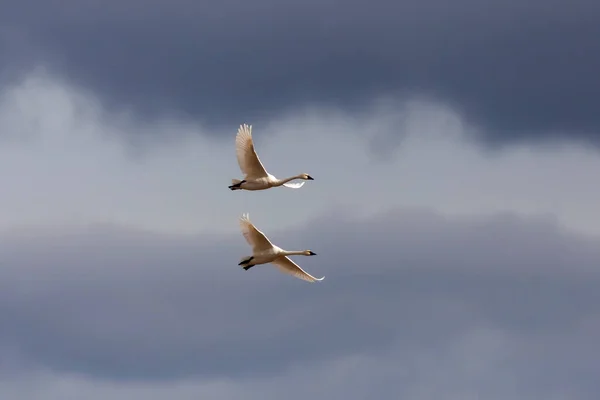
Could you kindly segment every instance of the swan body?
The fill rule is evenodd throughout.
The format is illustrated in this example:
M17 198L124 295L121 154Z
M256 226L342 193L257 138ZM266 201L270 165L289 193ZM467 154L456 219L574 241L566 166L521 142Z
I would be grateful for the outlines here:
M290 182L297 179L304 180L314 180L311 176L305 173L300 174L284 179L280 179L267 172L259 158L255 150L251 133L253 127L245 124L239 126L236 138L236 153L239 166L242 172L245 176L243 180L236 179L232 179L232 185L228 186L232 190L264 190L269 188L282 186L295 189L302 187L305 182Z
M309 250L297 251L287 251L271 243L269 239L259 230L253 225L249 218L249 214L244 214L240 219L240 226L243 236L252 248L252 255L243 257L238 265L242 266L243 270L248 270L256 265L271 263L278 267L280 271L291 275L297 278L310 282L322 281L325 277L317 278L307 273L287 256L296 255L313 256L315 253Z

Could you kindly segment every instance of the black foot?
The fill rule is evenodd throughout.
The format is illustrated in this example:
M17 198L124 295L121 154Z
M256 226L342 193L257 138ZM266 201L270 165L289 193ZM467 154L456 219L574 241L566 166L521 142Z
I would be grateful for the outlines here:
M248 270L254 266L255 265L246 265L248 266L244 266L243 269L247 271Z
M242 181L234 185L232 185L228 186L229 189L234 190L241 189L241 185L247 181L243 180Z
M249 258L249 259L242 261L237 265L240 265L246 264L248 263L254 259L253 255L252 257Z

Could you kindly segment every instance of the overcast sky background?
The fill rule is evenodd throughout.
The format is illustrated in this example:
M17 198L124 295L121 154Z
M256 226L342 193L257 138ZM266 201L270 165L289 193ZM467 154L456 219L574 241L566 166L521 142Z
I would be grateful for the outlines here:
M281 399L365 399L369 398L530 400L597 399L600 364L600 209L600 112L600 4L596 1L406 1L206 2L5 0L0 7L0 397L10 399ZM309 273L327 278L312 286L267 266L244 271L236 264L250 251L239 230L238 219L243 212L278 245L291 249L311 249L319 256L296 259ZM316 178L299 190L279 189L256 193L228 191L230 180L241 176L235 157L234 140L238 125L252 123L256 147L268 170L280 178L305 172Z

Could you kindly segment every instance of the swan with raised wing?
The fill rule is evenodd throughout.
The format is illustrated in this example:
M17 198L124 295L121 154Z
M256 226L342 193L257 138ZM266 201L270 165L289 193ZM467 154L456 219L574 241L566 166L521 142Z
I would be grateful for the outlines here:
M303 173L284 179L279 179L267 172L259 158L255 150L252 137L252 127L245 124L239 127L236 137L236 153L239 166L242 172L245 176L242 180L236 179L232 179L232 185L228 186L231 190L263 190L275 187L282 186L295 189L302 187L306 182L289 182L297 179L304 180L314 180L310 175Z
M240 225L243 235L248 243L252 248L252 255L243 257L239 264L244 270L248 270L256 265L271 263L278 267L280 271L309 282L322 281L325 277L316 278L306 272L287 256L294 255L314 256L316 254L310 250L296 251L286 251L277 246L272 244L265 234L256 228L250 220L248 214L243 214L240 220Z

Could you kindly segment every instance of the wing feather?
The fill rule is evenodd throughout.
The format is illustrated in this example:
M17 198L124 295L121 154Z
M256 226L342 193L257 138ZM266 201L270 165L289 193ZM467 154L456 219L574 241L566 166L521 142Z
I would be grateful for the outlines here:
M306 183L304 182L286 182L288 183L284 183L283 186L294 189L297 189L301 187Z
M320 278L316 278L306 272L287 256L277 258L275 261L271 262L278 267L282 272L289 274L297 278L304 280L308 282L323 281L324 277Z
M258 252L270 249L273 245L269 240L264 233L259 230L251 223L249 217L248 213L242 215L240 219L240 227L243 235L249 245L253 247L253 252Z
M251 133L252 129L251 125L244 124L239 127L236 137L236 153L239 166L246 179L253 180L260 178L267 177L268 174L257 154L254 147Z

